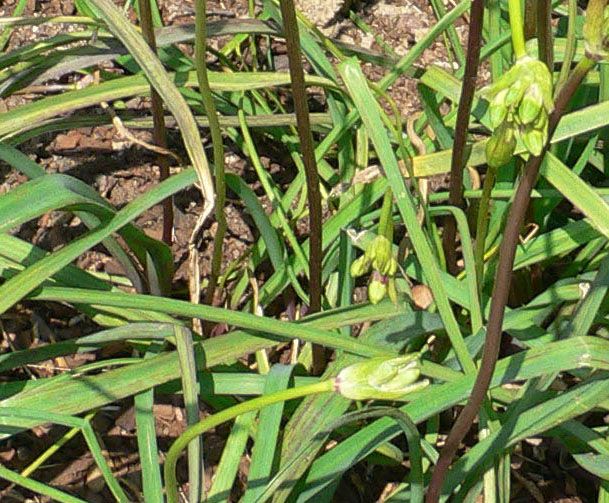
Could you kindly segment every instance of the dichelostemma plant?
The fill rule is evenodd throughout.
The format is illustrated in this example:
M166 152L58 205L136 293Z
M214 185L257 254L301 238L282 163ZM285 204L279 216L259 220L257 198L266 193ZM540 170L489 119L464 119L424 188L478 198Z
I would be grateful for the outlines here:
M536 156L540 155L547 140L548 132L548 118L553 109L553 93L552 76L546 65L533 57L526 55L517 59L513 67L497 81L481 90L481 95L490 101L489 113L491 126L495 129L486 147L487 162L492 167L499 167L508 162L513 155L517 144L517 140L521 140L528 152Z

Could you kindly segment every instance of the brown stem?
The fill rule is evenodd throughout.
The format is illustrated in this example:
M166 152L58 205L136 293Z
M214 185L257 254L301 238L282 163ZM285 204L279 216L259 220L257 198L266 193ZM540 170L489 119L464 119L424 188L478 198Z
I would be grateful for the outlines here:
M551 22L552 4L552 0L537 0L537 12L536 17L539 59L545 63L552 72L554 61L552 28Z
M293 0L281 0L280 4L284 28L295 111L302 155L306 178L309 210L310 236L309 268L310 312L314 313L321 309L322 236L322 219L321 196L310 123L306 92L299 40L299 33ZM313 345L313 373L320 373L325 363L324 347Z
M535 37L536 33L537 23L537 10L536 5L538 2L538 0L525 0L524 13L525 13L524 22L524 32L525 40L529 40Z
M519 183L508 217L500 250L491 303L483 354L479 372L467 403L451 429L433 473L426 497L426 503L438 503L445 475L460 444L472 425L488 390L498 357L504 316L509 293L516 248L519 240L520 229L526 213L543 158L548 147L549 141L540 157L531 157L525 167L524 173ZM549 119L549 138L551 137L573 94L595 63L585 57L577 66L557 96L554 110Z
M164 115L163 100L151 85L151 102L153 121L153 143L159 147L167 150L167 139ZM138 3L140 15L140 22L143 36L146 41L152 50L156 52L156 43L149 0L139 0ZM174 218L173 209L173 200L171 196L162 201L163 215L163 223L162 240L171 247L173 235L173 222ZM160 181L166 180L169 176L169 159L164 155L158 155L156 160L160 173Z
M449 196L449 201L451 205L461 208L463 204L463 172L466 160L466 144L468 136L469 121L476 85L477 71L479 66L484 9L484 0L473 0L471 8L467 51L463 81L457 116L455 134L452 153ZM443 245L448 271L452 274L457 274L456 233L456 225L452 218L447 217L444 221Z

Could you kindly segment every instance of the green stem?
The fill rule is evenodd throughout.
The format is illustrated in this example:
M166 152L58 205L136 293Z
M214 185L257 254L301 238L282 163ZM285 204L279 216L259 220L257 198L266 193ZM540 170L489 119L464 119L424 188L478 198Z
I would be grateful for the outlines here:
M604 57L604 42L605 38L604 25L604 15L607 4L607 0L590 0L587 5L584 25L583 30L586 52L586 56L596 61L601 61Z
M524 33L524 23L521 6L521 0L508 0L509 16L513 47L516 59L526 56L526 49Z
M486 175L483 186L482 194L479 203L476 231L476 237L474 255L477 281L479 290L483 282L485 244L489 221L489 210L492 190L494 186L496 177L497 169L489 166Z
M393 222L392 218L393 198L393 194L390 188L385 193L381 209L379 224L379 229L378 234L384 236L392 242L393 236Z
M176 473L176 467L179 456L190 442L210 429L215 427L240 415L248 412L258 410L266 406L276 403L315 394L330 392L334 390L334 379L329 379L308 385L295 388L291 388L267 395L262 396L239 404L219 412L190 427L175 440L167 454L164 469L168 503L179 503Z
M500 0L489 0L487 9L489 18L489 42L492 43L500 39L501 35L501 7ZM491 66L492 80L495 81L503 74L503 57L500 51L495 51L490 58Z
M74 427L69 430L28 466L19 474L22 476L28 478L50 458L81 431L81 427ZM96 413L96 410L84 416L86 421L90 421Z
M220 272L222 259L222 247L227 227L226 219L224 213L224 208L226 197L223 144L221 131L214 101L208 78L206 61L207 35L206 10L206 0L196 0L195 5L195 62L199 88L206 114L208 118L213 148L213 162L215 170L215 188L216 194L215 217L218 225L215 237L209 283L205 297L205 304L212 305L214 295Z
M560 89L568 77L576 51L576 45L577 41L576 36L576 31L577 9L578 9L577 0L568 0L567 28L567 32L565 50L563 61L561 68L560 73L556 87L556 91Z

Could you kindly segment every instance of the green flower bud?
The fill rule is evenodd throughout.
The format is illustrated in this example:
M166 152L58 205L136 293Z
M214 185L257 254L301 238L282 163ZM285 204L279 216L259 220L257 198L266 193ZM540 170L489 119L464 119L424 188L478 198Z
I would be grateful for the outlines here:
M539 156L542 152L545 142L545 137L543 132L532 127L526 129L521 135L523 143L528 151L535 156Z
M504 102L506 106L510 107L514 107L518 105L522 99L525 93L526 89L526 84L524 80L518 80L511 86L507 90Z
M487 142L485 151L488 165L494 168L498 168L508 163L514 154L516 147L516 140L513 129L506 123L504 123L498 128L497 128L491 137Z
M543 98L541 88L538 84L534 83L528 89L521 102L518 110L521 123L525 125L532 123L541 114L543 107Z
M373 268L385 276L390 267L390 263L393 259L392 252L392 243L385 236L377 236L368 248L369 256Z
M375 305L384 299L387 293L387 285L385 280L376 278L374 274L373 277L368 286L368 298L371 303Z
M489 111L491 126L494 128L498 127L505 119L508 113L508 106L504 103L508 91L505 89L498 93L495 97L491 103Z
M384 271L379 271L386 276L391 277L392 277L396 274L398 266L397 260L393 257L392 256L389 262L388 260L387 266Z
M383 400L395 400L403 398L410 393L425 388L430 382L426 380L419 381L420 373L420 361L418 353L395 358L376 357L347 367L340 371L335 380L335 390L347 399L358 400L378 399Z
M350 272L352 277L357 277L362 276L368 273L370 269L371 265L370 261L365 253L364 255L355 260L351 265Z
M600 0L589 0L586 10L585 21L583 28L586 56L595 61L600 61L607 58L609 54L607 45L609 21L609 6L606 5L606 1Z
M542 131L548 127L548 115L544 110L543 112L539 114L533 125L534 128L538 130Z

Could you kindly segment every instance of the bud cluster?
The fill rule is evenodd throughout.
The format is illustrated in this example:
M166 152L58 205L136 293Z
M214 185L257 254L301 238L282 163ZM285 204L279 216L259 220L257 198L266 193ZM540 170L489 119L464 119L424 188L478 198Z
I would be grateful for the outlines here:
M393 358L377 357L349 366L340 371L334 381L334 389L343 396L353 400L365 400L372 399L397 400L412 392L422 389L429 385L429 380L419 380L421 371L420 357L417 353Z
M518 138L522 141L527 151L535 156L540 155L547 140L548 132L548 118L553 109L552 76L546 65L540 61L529 56L524 56L516 61L515 65L505 74L494 83L482 89L480 94L490 101L489 113L491 125L494 131L486 146L486 155L489 166L497 168L507 163L514 154Z
M392 242L384 236L377 236L367 248L364 254L353 262L350 269L351 275L354 277L362 276L372 271L371 279L368 288L368 296L371 303L376 304L382 300L387 294L395 304L397 301L397 293L394 277L397 271L397 261L394 257L392 251Z
M595 61L601 61L609 59L609 6L606 5L606 0L590 0L588 3L583 30L586 54L587 57Z

